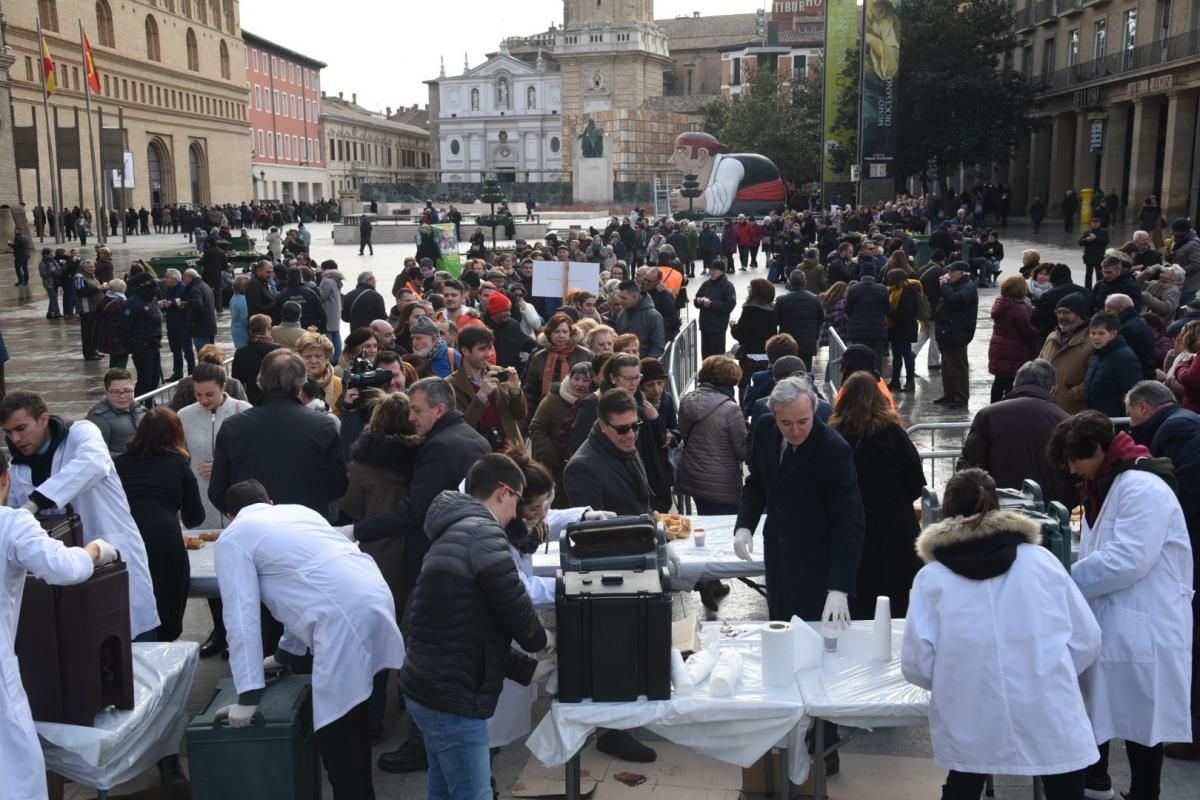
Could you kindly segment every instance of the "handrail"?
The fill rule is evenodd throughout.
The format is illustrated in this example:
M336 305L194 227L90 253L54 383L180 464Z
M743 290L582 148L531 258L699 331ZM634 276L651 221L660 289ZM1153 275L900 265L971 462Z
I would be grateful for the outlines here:
M151 407L158 404L157 398L161 395L173 394L184 378L179 379L181 380L161 385L155 389L142 395L135 397L133 402L142 404ZM223 366L228 370L233 358L231 357L224 361Z
M668 373L668 388L673 398L678 402L686 392L690 390L698 373L697 351L698 341L698 320L690 320L666 346L662 359Z

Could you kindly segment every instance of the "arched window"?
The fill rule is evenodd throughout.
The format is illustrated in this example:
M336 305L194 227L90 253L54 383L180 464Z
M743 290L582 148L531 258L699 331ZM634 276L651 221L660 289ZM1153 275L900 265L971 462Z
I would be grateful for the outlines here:
M207 24L207 9L204 0L197 0L196 7L196 15L200 23Z
M197 39L193 30L189 27L186 32L187 68L191 71L198 72L200 68L199 64Z
M161 62L161 52L159 34L157 23L152 15L147 15L145 25L146 33L146 45L147 59L152 61Z
M230 61L230 57L226 42L220 41L220 63L221 77L227 80L231 78Z
M225 23L225 30L230 33L236 33L235 17L232 0L223 0L223 4Z
M55 0L38 0L38 13L41 24L44 29L57 32L59 28L57 14L57 9Z
M189 182L191 187L192 203L197 204L204 204L207 200L207 166L205 157L198 143L193 142L188 149L189 163Z
M98 40L100 45L111 48L115 48L115 38L112 12L107 0L96 0L95 9L97 22Z
M219 0L210 0L212 24L218 29L222 29L221 13L221 9Z

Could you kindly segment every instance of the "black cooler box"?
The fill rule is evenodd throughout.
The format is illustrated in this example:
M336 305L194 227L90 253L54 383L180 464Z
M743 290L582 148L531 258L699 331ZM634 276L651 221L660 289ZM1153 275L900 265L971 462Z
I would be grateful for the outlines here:
M640 699L663 700L670 699L671 606L665 532L651 515L572 523L560 537L561 566L556 583L557 643L560 702L622 702Z

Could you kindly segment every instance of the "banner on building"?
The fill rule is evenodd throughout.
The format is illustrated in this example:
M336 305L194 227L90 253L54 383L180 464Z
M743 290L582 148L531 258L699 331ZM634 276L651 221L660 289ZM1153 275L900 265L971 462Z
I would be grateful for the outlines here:
M862 106L861 124L863 177L867 179L888 179L894 177L891 165L896 153L896 94L900 49L900 29L899 8L901 0L865 0L864 7L863 41Z
M134 157L132 152L123 151L124 175L124 184L122 187L122 171L120 168L110 169L110 175L111 186L115 189L131 189L135 188L134 175Z
M35 116L30 125L26 126L15 125L11 128L14 147L15 169L39 169L39 162L38 135Z
M834 173L831 154L835 149L849 149L850 140L849 132L834 133L834 124L837 116L838 104L846 81L844 77L851 52L857 47L858 29L857 6L855 0L826 0L825 38L823 148L823 180L827 183L848 181L848 175L844 173Z
M55 147L59 170L77 170L81 168L80 134L78 127L70 127L56 126L55 135Z

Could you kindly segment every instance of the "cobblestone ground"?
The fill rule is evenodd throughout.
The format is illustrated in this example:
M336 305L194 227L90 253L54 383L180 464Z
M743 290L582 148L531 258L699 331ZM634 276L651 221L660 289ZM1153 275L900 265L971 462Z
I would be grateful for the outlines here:
M29 388L45 394L53 412L77 419L102 395L101 378L107 362L83 362L77 324L44 320L46 297L36 279L36 263L31 265L34 286L19 291L6 279L0 289L0 323L12 360L4 367L8 389ZM987 372L987 344L991 327L989 311L997 289L980 291L978 333L968 352L971 366L971 392L969 410L948 410L930 403L942 394L938 373L929 374L923 353L917 360L917 393L897 395L899 411L910 424L965 421L989 400L991 377ZM351 284L359 271L373 269L382 288L390 285L406 256L415 254L415 245L378 245L374 256L358 256L355 247L333 245L329 224L312 225L314 260L335 259ZM1065 233L1060 226L1046 226L1035 236L1027 226L1013 225L1000 233L1006 252L1003 270L1009 275L1019 263L1022 249L1037 248L1045 261L1071 264L1081 284L1083 274L1077 233ZM926 728L880 730L845 745L848 752L929 759L932 753ZM111 244L118 270L123 272L132 258L172 254L189 246L183 236L151 235ZM1163 772L1162 800L1194 800L1200 781L1200 765L1167 760ZM732 620L766 618L765 600L751 589L735 582L717 617ZM425 773L399 777L376 771L376 793L381 797L417 798L425 796ZM523 747L505 747L495 759L494 768L501 795L506 797L529 755ZM192 714L206 703L217 680L228 675L227 661L203 660L190 701ZM182 639L200 642L207 636L211 626L207 604L195 600L189 603ZM1029 797L1030 789L1027 780L998 780L995 794L1003 800ZM390 719L390 728L375 753L398 746L407 734L407 718ZM1114 787L1122 791L1129 785L1125 759L1115 753L1112 762ZM742 297L751 278L765 276L765 267L732 275ZM949 467L927 464L927 475L936 486L945 482ZM230 347L227 313L218 319L218 342ZM12 257L0 255L0 275L12 275ZM1125 241L1133 230L1128 226L1117 226L1112 240ZM694 595L683 599L687 609L703 613ZM543 699L535 710L535 721L545 713L549 701ZM938 447L957 445L952 434L939 440ZM169 374L171 356L164 345L162 363ZM820 356L814 367L822 375L824 358ZM836 778L830 785L831 796L838 797ZM583 224L602 224L602 220L582 220ZM882 786L878 798L890 797Z

